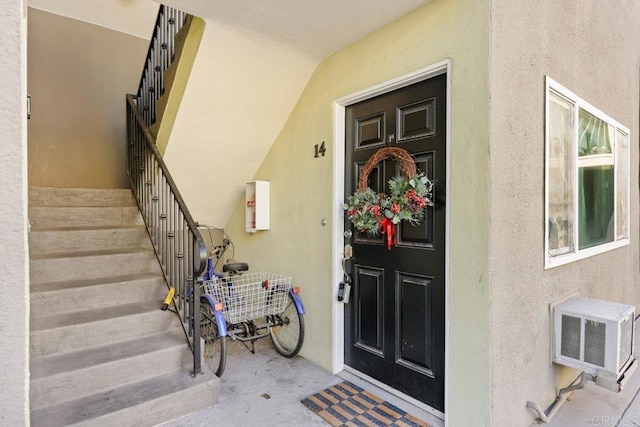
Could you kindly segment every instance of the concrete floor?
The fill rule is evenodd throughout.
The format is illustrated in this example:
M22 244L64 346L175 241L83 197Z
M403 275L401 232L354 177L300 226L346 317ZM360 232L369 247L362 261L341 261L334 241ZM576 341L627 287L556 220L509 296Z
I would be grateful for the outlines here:
M220 397L217 405L163 424L163 427L236 426L327 426L326 422L300 403L302 399L346 379L375 394L417 417L426 421L435 427L442 427L444 423L430 414L348 373L335 376L302 357L287 359L275 352L268 338L256 342L256 353L252 354L239 342L228 342L228 353L227 366L221 381ZM589 382L585 388L574 392L548 425L554 427L581 427L588 426L611 427L640 427L640 368L632 377L622 393L614 393ZM640 355L640 324L636 321L635 354ZM552 402L537 402L545 409Z
M163 424L162 427L231 426L324 426L330 425L299 402L304 398L345 380L341 377L332 375L320 367L301 357L290 359L281 356L273 349L270 339L266 338L256 342L256 351L253 355L239 342L228 342L228 355L226 369L221 379L219 403L214 406ZM398 399L357 378L349 376L348 380L374 393L406 411L430 423L436 427L443 425L442 421L409 404Z

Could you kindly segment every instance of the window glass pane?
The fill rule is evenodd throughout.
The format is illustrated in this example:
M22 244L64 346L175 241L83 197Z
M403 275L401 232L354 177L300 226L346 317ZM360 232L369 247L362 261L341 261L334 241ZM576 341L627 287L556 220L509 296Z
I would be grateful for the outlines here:
M579 113L578 140L578 179L578 247L582 249L613 241L614 237L614 172L612 146L615 128L602 120L581 109Z
M578 232L579 250L613 241L614 237L613 223L614 215L614 171L613 166L593 166L589 167L579 168L579 174L578 197L579 201L578 210Z
M573 235L574 164L573 137L573 105L556 95L550 92L549 97L549 148L548 171L549 178L548 199L548 213L549 231L548 240L549 254L553 256L574 251Z
M616 141L616 175L617 195L616 199L617 205L617 239L622 239L628 237L627 215L628 209L627 179L629 147L629 136L619 131L618 130Z
M613 140L613 134L614 128L605 122L582 109L579 109L579 130L578 153L578 157L589 156L596 156L601 155L606 156L612 154L611 143Z

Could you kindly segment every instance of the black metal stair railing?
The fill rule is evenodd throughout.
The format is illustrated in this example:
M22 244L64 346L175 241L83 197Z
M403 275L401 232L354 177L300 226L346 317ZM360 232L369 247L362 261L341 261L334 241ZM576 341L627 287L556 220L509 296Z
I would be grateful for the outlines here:
M137 110L134 95L127 95L127 171L134 194L168 284L176 289L174 302L190 342L193 353L193 375L201 374L201 355L199 289L194 288L197 279L205 269L207 254L207 249L194 221L185 204L159 152L142 116Z
M175 51L175 36L190 17L187 13L161 4L158 12L153 35L151 39L136 97L138 109L142 116L147 127L151 126L156 121L156 103L164 92L164 76L165 72L173 60Z
M126 96L127 124L127 171L132 189L168 285L175 289L174 303L193 351L193 375L201 373L201 351L199 289L195 288L195 283L205 269L207 250L196 224L188 210L156 146L154 138L148 129L156 120L156 105L164 90L164 75L174 59L176 35L192 16L162 4L159 9L152 38L149 47L137 94Z

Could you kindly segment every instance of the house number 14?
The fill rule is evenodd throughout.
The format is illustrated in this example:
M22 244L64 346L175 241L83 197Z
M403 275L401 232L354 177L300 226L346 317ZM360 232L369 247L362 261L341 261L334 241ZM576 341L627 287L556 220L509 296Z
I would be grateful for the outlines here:
M314 146L314 158L319 158L320 156L324 157L326 153L326 150L325 141L321 141L323 142L320 145L316 144Z

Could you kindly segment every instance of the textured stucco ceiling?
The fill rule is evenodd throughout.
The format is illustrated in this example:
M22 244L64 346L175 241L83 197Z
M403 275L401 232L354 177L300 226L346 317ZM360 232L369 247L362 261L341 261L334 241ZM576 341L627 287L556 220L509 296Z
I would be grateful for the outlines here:
M37 9L89 23L146 39L151 37L159 5L151 0L93 0L89 1L83 0L28 0L28 7Z
M314 59L319 60L429 2L431 0L269 0L239 1L217 0L170 0L165 3L206 19L249 31L287 45L291 48Z

